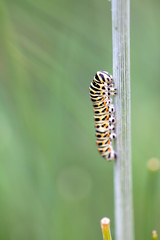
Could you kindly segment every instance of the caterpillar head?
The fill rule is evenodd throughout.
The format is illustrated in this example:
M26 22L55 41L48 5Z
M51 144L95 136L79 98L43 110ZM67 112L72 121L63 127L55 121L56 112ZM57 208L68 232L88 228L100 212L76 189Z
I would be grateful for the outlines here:
M94 79L96 81L102 84L106 82L107 83L112 83L113 81L112 74L111 76L108 72L104 71L98 71L95 76Z

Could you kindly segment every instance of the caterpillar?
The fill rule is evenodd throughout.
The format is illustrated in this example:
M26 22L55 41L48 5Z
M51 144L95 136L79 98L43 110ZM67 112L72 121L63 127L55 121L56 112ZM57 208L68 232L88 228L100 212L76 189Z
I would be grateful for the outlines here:
M103 157L107 160L113 160L117 158L117 155L113 149L112 142L112 140L116 138L115 129L116 118L115 117L115 111L114 104L112 104L112 99L111 97L117 94L117 90L114 86L114 81L112 75L105 71L98 71L95 75L93 80L90 85L89 90L91 100L93 104L94 110L95 132L96 130L96 140L98 148L98 150L102 157Z

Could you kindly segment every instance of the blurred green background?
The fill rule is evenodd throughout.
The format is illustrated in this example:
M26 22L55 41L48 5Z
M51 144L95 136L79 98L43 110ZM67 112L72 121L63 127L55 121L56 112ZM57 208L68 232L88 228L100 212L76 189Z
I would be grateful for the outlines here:
M113 168L113 163L108 164L100 157L96 148L93 117L93 110L88 91L89 85L95 72L102 69L112 72L111 3L107 1L87 0L80 1L68 0L39 0L35 1L27 0L5 0L0 2L0 76L1 80L0 89L0 240L75 240L102 239L99 220L105 216L110 217L112 222L111 227L113 238L114 234ZM160 156L159 138L160 132L160 80L160 30L159 26L160 18L160 1L141 0L131 1L131 76L132 98L132 145L133 167L133 183L136 239L150 239L151 232L154 228L160 231L160 191L159 174L149 174L146 165L150 158Z

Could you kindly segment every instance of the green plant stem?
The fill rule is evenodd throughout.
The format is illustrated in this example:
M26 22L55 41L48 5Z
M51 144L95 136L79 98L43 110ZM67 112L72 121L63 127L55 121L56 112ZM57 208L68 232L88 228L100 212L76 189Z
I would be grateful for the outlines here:
M115 81L115 85L118 90L118 94L115 98L115 104L117 120L116 130L117 134L117 139L115 144L115 148L117 152L117 159L115 163L114 173L115 213L115 236L116 240L134 240L133 220L132 197L132 187L131 164L131 118L130 95L130 0L112 0L112 30L113 52L113 76Z

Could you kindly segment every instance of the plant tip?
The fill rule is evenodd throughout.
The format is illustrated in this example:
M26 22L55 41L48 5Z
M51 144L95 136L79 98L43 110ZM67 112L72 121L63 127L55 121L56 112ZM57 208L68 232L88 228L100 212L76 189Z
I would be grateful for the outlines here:
M105 217L101 219L101 227L104 227L110 225L110 219L106 217Z
M157 240L157 232L158 231L154 230L152 232L152 238L153 240Z

